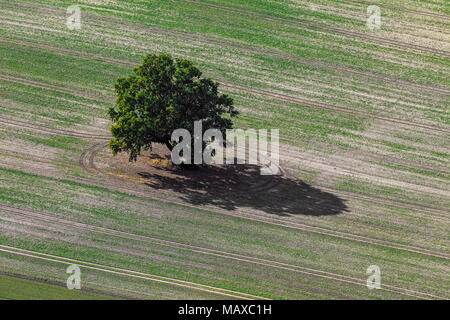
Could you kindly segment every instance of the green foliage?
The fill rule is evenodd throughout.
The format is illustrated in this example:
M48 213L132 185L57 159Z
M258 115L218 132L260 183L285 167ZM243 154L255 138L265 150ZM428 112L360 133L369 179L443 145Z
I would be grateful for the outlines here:
M232 99L226 95L218 93L218 83L206 78L201 78L202 73L189 60L181 59L173 60L169 54L156 55L150 54L144 58L143 64L135 69L135 74L125 78L119 78L116 83L115 88L117 95L116 106L109 109L108 113L113 123L111 130L113 137L109 144L114 155L125 150L130 154L129 161L135 160L142 150L151 149L151 143L164 143L171 149L176 142L171 141L171 134L176 129L182 128L187 129L193 137L194 121L203 120L203 131L212 128L220 129L224 134L226 129L232 129L232 117L236 116L237 112L234 108Z

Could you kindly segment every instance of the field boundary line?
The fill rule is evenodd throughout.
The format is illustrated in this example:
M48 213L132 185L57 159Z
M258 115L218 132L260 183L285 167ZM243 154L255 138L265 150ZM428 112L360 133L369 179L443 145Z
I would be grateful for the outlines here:
M266 300L266 298L245 293L196 283L167 277L114 267L63 257L24 249L3 245L0 244L0 251L39 259L71 265L72 264L76 264L82 267L95 270L132 277L179 286L225 296L241 299L262 299Z
M271 260L237 254L219 250L181 243L176 241L168 240L111 229L69 220L56 217L46 213L0 205L1 208L9 212L40 219L49 222L58 222L69 226L92 230L92 231L114 236L121 237L130 240L142 240L155 243L169 247L186 250L203 254L213 255L219 257L232 259L243 262L256 264L268 267L276 268L334 280L347 282L364 286L366 285L365 280L320 270ZM403 288L396 286L387 284L383 284L383 289L396 293L411 296L418 298L424 298L421 296L427 296L439 299L446 299L441 297L431 294Z
M66 284L53 279L49 280L40 279L35 277L21 274L3 271L0 270L0 274L5 276L24 280L28 280L34 282L46 284L61 287L66 287ZM83 287L79 290L84 292L89 293L97 294L111 297L112 298L118 298L126 300L134 300L134 298L113 293L105 291L102 291L94 289L84 288ZM83 283L93 284L98 286L107 287L111 289L122 290L116 287L112 287L106 286L102 284L96 284L98 283L84 281ZM132 291L130 290L124 290L127 291ZM139 292L134 292L137 293Z

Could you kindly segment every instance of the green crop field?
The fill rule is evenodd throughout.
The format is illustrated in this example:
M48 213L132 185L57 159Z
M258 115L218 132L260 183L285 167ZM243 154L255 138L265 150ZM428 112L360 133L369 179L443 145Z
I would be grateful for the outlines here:
M314 0L176 0L97 0L61 1L41 0L0 1L0 299L372 299L449 299L450 214L450 2L444 0L356 1ZM111 124L106 112L115 102L114 83L118 77L130 75L148 53L166 53L193 61L205 75L220 83L219 90L231 96L239 113L234 123L235 128L279 129L282 176L274 176L262 189L242 182L235 188L221 189L220 183L204 186L189 175L183 180L148 172L120 155L113 158L107 146ZM82 290L68 290L66 268L73 263L80 267ZM368 5L378 5L381 11L381 28L372 30L366 25ZM368 266L378 265L381 273L381 289L369 289L366 285ZM81 11L81 29L69 29L67 7L77 4Z
M67 290L67 288L52 284L45 283L3 275L0 275L0 286L2 294L1 299L13 299L26 300L30 299L37 300L51 300L55 299L74 300L91 300L110 299L112 298L104 295L77 290Z

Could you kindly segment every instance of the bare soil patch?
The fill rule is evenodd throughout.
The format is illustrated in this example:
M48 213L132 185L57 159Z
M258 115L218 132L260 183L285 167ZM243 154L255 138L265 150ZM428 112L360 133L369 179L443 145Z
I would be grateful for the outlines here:
M229 210L236 210L245 207L280 216L298 215L309 215L318 216L338 214L349 211L343 199L314 187L301 180L289 178L283 175L261 176L260 172L261 166L246 164L220 165L204 165L189 169L173 165L167 147L155 144L151 151L143 152L136 162L128 162L128 155L124 153L113 156L106 146L95 151L90 155L89 167L102 173L145 185L154 190L168 190L175 193L186 202L195 205L212 205Z

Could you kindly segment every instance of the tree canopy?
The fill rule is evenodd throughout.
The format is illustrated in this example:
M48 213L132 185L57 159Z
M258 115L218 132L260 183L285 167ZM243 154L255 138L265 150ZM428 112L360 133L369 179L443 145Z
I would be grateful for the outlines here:
M141 151L151 149L151 143L163 143L171 150L177 142L171 140L171 134L176 129L183 128L193 134L194 121L202 120L203 132L211 128L218 129L225 135L225 131L232 128L232 118L238 114L234 107L232 99L225 94L219 94L218 89L219 84L208 78L202 78L202 73L191 61L184 59L173 59L169 54L149 54L144 59L142 65L134 69L135 74L117 79L115 86L117 97L115 106L109 108L108 114L112 121L111 132L113 139L108 143L114 155L123 151L128 152L130 161L135 160Z

